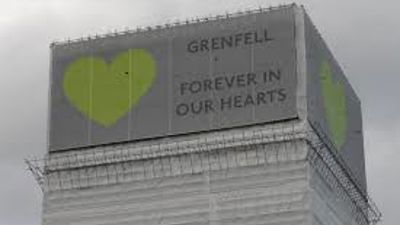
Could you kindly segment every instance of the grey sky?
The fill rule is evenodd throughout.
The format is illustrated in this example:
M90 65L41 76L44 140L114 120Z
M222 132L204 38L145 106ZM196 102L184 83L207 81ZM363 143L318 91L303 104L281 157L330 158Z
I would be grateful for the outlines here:
M62 40L68 37L73 38L139 26L162 24L188 18L200 17L253 8L260 6L278 5L289 1L229 0L116 0L112 1L100 0L0 0L0 162L0 225L40 225L41 205L41 192L23 163L23 158L40 157L45 153L49 56L49 43L54 40ZM400 40L400 2L395 0L384 0L380 1L364 0L341 1L335 0L305 0L295 2L303 4L343 68L362 101L364 118L367 175L369 191L384 214L382 225L397 224L400 181L399 169L400 154L395 150L400 150Z

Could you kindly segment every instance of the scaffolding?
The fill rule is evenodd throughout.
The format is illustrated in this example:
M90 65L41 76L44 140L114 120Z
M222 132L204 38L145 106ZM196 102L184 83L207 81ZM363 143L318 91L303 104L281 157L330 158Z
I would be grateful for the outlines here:
M178 20L172 23L167 23L162 25L158 25L142 27L138 27L134 29L127 27L123 30L115 30L115 31L102 34L91 35L84 37L62 40L64 41L52 41L51 47L70 45L83 42L89 42L94 40L127 35L138 34L146 32L155 31L165 29L169 29L177 27L186 26L194 24L207 23L221 20L226 19L230 19L246 15L269 12L275 10L279 10L288 8L296 6L296 4L286 4L277 6L261 7L245 10L239 10L235 12L227 12L224 14L217 15L204 17L197 17L189 19L183 20Z
M179 165L181 172L183 163L189 163L192 167L191 173L202 172L193 170L194 157L190 156L195 154L205 154L209 159L211 154L215 155L216 169L225 167L229 170L229 165L223 165L220 159L222 154L226 154L227 149L244 148L247 160L249 150L276 143L283 143L288 144L288 148L294 148L289 144L298 141L304 141L309 147L307 159L312 167L322 175L340 198L350 203L352 212L359 224L376 224L381 219L381 213L375 204L363 188L359 185L351 171L341 157L330 140L315 123L307 126L296 124L288 126L277 126L268 129L262 128L237 130L226 132L214 132L210 134L204 134L183 139L179 141L171 141L175 139L147 144L125 144L121 146L104 146L92 151L79 151L56 154L52 154L41 160L27 160L26 163L43 191L46 191L51 184L51 180L57 180L59 188L82 188L90 186L88 179L101 180L101 185L112 184L126 182L123 178L127 173L133 173L137 171L123 169L131 162L143 162L142 177L154 177L158 174L172 173L171 161L174 157L179 160L174 163ZM102 173L90 171L91 169L103 167ZM187 162L178 157L183 155L189 156ZM207 168L202 168L203 172L212 169L210 164ZM150 169L145 170L146 162ZM65 180L69 175L70 179Z
M312 125L313 132L304 139L313 150L309 152L309 156L308 158L310 163L326 180L334 189L342 199L351 201L353 215L356 215L356 221L360 224L375 224L379 222L382 215L375 203L367 193L365 189L362 188L348 166L343 159L338 153L339 152L328 136L324 133L319 125L316 123Z

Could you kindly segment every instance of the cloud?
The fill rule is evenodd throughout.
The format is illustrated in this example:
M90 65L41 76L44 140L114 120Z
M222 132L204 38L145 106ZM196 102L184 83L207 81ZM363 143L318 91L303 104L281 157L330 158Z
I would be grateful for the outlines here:
M384 126L372 127L366 130L365 135L366 159L368 178L368 188L371 195L378 205L384 216L382 224L395 224L397 219L398 207L398 203L400 200L400 196L397 194L399 186L399 177L398 172L400 168L399 164L400 160L400 154L398 154L398 149L400 149L400 124L400 119L397 119L392 126Z
M3 1L0 10L0 103L2 104L0 122L0 175L3 180L0 186L0 224L39 224L40 219L41 197L40 191L32 177L28 176L22 159L31 156L42 156L46 149L46 134L49 58L49 45L51 41L84 36L135 27L168 23L187 18L207 16L262 6L275 5L289 1L233 0L134 0L120 0L116 1L98 0L20 0L16 1ZM395 171L400 169L399 159L400 115L399 93L400 73L399 65L400 53L400 30L398 26L399 16L397 10L400 6L398 1L388 0L384 2L357 0L342 2L335 0L305 0L296 2L304 3L314 22L333 51L359 95L363 104L368 181L370 190L385 214L385 220L382 225L397 224L397 189L399 189L399 178Z

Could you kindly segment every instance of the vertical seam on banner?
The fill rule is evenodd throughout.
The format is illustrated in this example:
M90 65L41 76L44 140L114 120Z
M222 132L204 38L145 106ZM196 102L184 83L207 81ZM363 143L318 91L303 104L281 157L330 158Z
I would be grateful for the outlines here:
M93 74L93 60L94 60L93 56L93 52L91 52L90 67L90 74L89 91L89 118L94 118L92 116L93 111L92 106L93 108L93 79L94 81ZM89 119L88 120L88 143L91 144L92 144L92 121Z
M308 120L308 95L307 78L308 80L307 52L305 32L305 21L304 12L298 8L294 8L293 15L294 13L294 22L293 27L294 31L295 53L295 69L296 77L295 75L296 83L296 113L298 118L302 120Z
M205 114L209 123L209 127L206 129L215 129L214 125L216 122L218 126L216 127L219 127L219 116L213 113L209 113L211 114ZM209 59L209 68L208 75L210 79L214 76L213 73L214 69L213 64L213 52L211 51L210 50L208 55ZM215 99L215 95L214 91L211 91L210 94L211 99L214 101ZM222 113L219 115L223 115Z
M52 94L53 96L53 92L54 74L53 76L54 70L54 54L55 48L56 47L52 46L50 52L50 56L51 62L49 66L49 81L47 93L47 122L46 126L47 130L46 135L47 135L46 140L46 145L48 154L52 150L51 148L54 143L52 143L52 131L53 131L52 127L53 109L52 110L53 103L53 99ZM64 74L63 72L62 79L63 80L64 78Z
M130 50L128 51L129 61L129 67L128 71L129 77L129 93L128 102L128 106L131 104L132 100L132 77L134 74L132 70L132 51ZM132 114L133 108L129 107L128 119L127 130L128 139L131 139L132 135L131 132Z
M296 85L296 95L295 99L296 103L296 113L298 117L299 115L299 90L299 77L298 79L299 74L298 57L298 51L297 46L298 42L297 37L298 36L296 30L296 14L295 9L294 7L291 11L293 18L293 28L294 44L294 48L295 62L294 62Z
M173 73L172 75L173 59L173 49L172 45L173 41L173 38L168 38L168 50L167 48L168 54L168 65L167 84L168 82L167 89L167 99L168 111L168 115L167 134L170 134L172 130L172 123L173 107L172 105L173 99L172 95L173 96L172 92L173 90L172 85Z
M255 65L254 66L255 50L254 45L255 44L251 45L251 73L254 73L254 69ZM256 108L255 104L253 104L252 109L252 122L255 122L256 120L255 116L256 112ZM254 22L254 27L257 28L257 17L256 13L253 17L254 19L253 24ZM252 95L255 96L256 91L256 87L254 86L251 87Z

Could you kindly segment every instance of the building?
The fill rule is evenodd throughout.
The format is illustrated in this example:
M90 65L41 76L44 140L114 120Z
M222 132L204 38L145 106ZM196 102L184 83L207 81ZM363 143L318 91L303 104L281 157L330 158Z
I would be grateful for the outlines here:
M362 225L377 224L381 214L368 196L366 187L360 102L328 48L303 9L295 5L258 10L121 33L52 45L49 144L42 175L38 177L44 191L43 225L110 225L135 224L192 225L211 224L215 225L308 224Z

